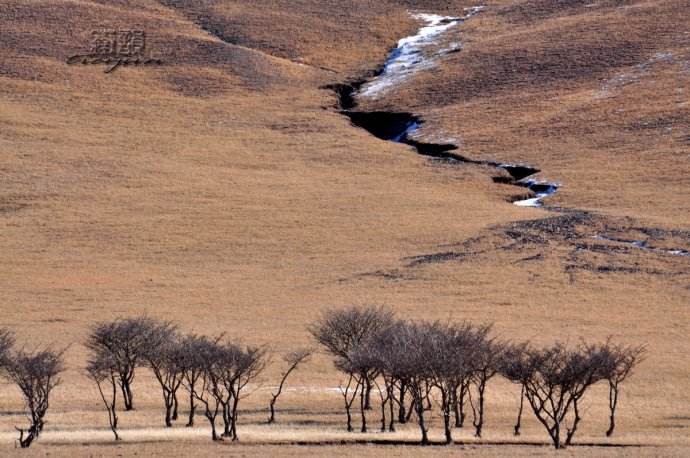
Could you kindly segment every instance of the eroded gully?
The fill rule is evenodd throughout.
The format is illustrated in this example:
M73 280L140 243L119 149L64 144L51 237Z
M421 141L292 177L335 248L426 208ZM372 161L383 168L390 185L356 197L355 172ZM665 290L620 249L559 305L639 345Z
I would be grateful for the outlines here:
M539 168L528 164L472 159L457 153L458 147L455 143L429 143L415 138L414 134L425 122L419 115L410 112L362 111L357 109L359 98L381 98L393 87L402 83L413 74L433 67L437 60L462 50L462 43L454 42L439 50L438 41L449 30L460 25L473 16L481 12L483 7L466 8L463 17L450 17L431 14L412 14L423 24L416 34L400 39L381 69L373 74L373 78L328 86L337 94L339 112L348 117L354 125L364 129L378 138L411 146L418 154L438 160L492 167L501 172L492 178L494 182L522 187L530 191L530 195L510 200L515 205L526 207L543 207L545 198L557 192L562 184L538 179L530 178L540 172ZM648 246L643 241L615 239L615 241L640 249L684 256L690 255L686 249L661 250ZM596 235L597 238L612 240L605 235Z

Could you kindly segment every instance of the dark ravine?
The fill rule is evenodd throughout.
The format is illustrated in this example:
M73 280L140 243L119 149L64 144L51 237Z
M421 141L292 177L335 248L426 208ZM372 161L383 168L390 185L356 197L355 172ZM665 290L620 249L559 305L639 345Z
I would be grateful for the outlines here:
M351 82L332 84L323 88L334 91L337 97L336 109L342 114L349 117L353 125L364 129L380 139L408 145L414 148L418 154L434 159L483 166L492 167L501 172L492 179L495 183L515 185L526 189L531 193L526 196L515 196L508 201L523 206L542 206L542 198L557 192L558 184L525 179L541 171L537 168L529 165L501 163L496 161L471 159L455 152L459 147L451 143L430 143L414 139L411 135L425 123L420 116L407 112L371 111L357 111L357 95L364 85L369 85L380 77L384 77L389 66L395 62L396 57L404 54L404 48L396 47L391 51L387 60L378 68L370 72L368 76ZM480 8L471 10L466 19L479 12Z
M380 139L408 145L421 155L437 160L495 168L499 173L491 178L498 184L508 184L524 188L529 191L529 195L518 195L510 197L508 201L516 205L538 207L543 205L542 199L555 193L560 188L559 184L528 178L542 171L532 165L504 163L488 160L475 160L458 153L458 145L451 143L434 143L424 142L413 138L412 134L424 124L424 120L418 115L408 112L378 111L358 111L357 95L362 88L368 86L379 77L386 77L386 71L398 55L402 54L404 50L398 47L392 50L388 59L381 67L371 72L365 77L351 82L334 84L324 87L335 92L337 99L336 109L343 115L348 117L353 125L363 129ZM595 231L592 236L601 240L620 243L630 247L662 254L669 254L679 256L690 256L690 252L684 248L660 249L641 241L617 239ZM456 253L438 253L433 256L433 260L456 259ZM559 213L574 211L555 207L546 208ZM411 53L408 48L408 54L417 55L417 49ZM416 262L425 263L427 259L421 259ZM559 228L557 232L561 232L563 228Z
M411 134L423 125L424 121L421 117L408 112L374 111L358 111L355 96L357 89L367 81L361 80L353 83L337 84L326 87L335 92L338 100L337 107L340 113L348 117L354 125L363 129L380 139L408 145L414 148L418 154L435 159L475 165L491 167L507 172L508 176L503 174L493 177L495 183L510 184L525 188L535 194L527 197L534 199L555 193L558 188L556 184L524 179L541 171L537 168L528 165L516 164L504 164L496 161L471 159L452 151L458 150L458 146L451 143L437 143L423 142L412 138Z

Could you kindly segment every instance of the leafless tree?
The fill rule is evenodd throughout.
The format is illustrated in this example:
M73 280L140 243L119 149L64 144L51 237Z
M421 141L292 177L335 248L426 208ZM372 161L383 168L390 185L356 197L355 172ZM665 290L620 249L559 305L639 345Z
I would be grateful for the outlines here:
M217 340L212 340L202 336L194 336L186 340L185 360L186 368L195 367L200 375L196 379L189 377L188 370L183 378L183 385L194 398L203 406L205 415L211 427L211 435L213 441L221 440L216 428L216 420L222 409L223 388L222 379L223 350Z
M646 350L646 345L630 346L616 344L609 338L606 342L598 347L596 351L600 352L603 363L605 373L603 378L607 380L609 385L609 427L605 434L608 438L613 434L615 427L615 416L620 390L620 384L626 380L630 375L635 367L643 361Z
M499 366L499 372L506 378L520 385L520 397L518 413L514 429L514 435L518 437L521 433L521 423L523 411L525 395L525 386L528 381L531 374L528 366L525 361L520 360L528 356L527 350L530 344L526 342L519 344L506 344Z
M203 359L198 356L207 351L210 341L205 337L191 334L183 337L180 342L180 351L178 363L180 367L182 375L182 385L187 391L189 395L189 411L187 427L194 427L194 419L196 411L196 406L194 393L198 382L204 373L205 365Z
M90 360L87 365L86 372L89 377L96 383L99 393L108 413L109 424L116 441L120 441L120 437L117 431L118 425L118 418L116 410L117 394L118 385L117 378L117 368L115 363L110 357L101 355L95 359ZM107 384L104 392L103 384Z
M297 369L299 365L308 361L312 354L312 350L308 348L304 348L291 352L284 356L283 360L286 364L286 368L282 374L282 376L276 392L271 393L271 400L269 404L269 408L270 414L268 420L269 425L275 421L275 405L278 398L281 394L285 383L290 374Z
M27 407L30 426L26 432L23 428L14 427L20 432L19 443L22 448L28 448L34 440L38 438L44 427L44 417L49 407L49 398L52 391L60 382L59 374L64 370L63 357L63 351L58 352L48 349L31 353L22 350L10 355L7 359L4 368L8 378L19 387Z
M470 379L476 390L477 394L476 407L470 391L468 391L471 406L473 413L473 424L475 428L475 437L481 437L484 420L485 392L488 381L496 375L498 371L504 349L504 345L496 341L495 338L490 337L491 326L481 326L474 329L473 341L470 345L473 349L471 357L471 375Z
M348 424L348 431L352 431L350 408L352 404L351 392L354 397L359 390L362 423L361 432L367 431L365 411L369 403L367 398L370 393L369 387L373 386L373 379L378 376L377 368L362 363L369 360L371 344L375 338L393 323L393 313L385 308L377 307L360 307L355 306L343 309L327 311L314 323L307 328L318 343L322 345L328 353L333 356L336 368L347 375L349 381L347 388L343 390ZM358 362L353 361L354 356L358 356ZM354 384L354 392L349 388Z
M536 416L548 431L555 448L560 449L571 443L581 419L578 404L588 387L602 379L603 374L602 357L595 347L584 344L571 351L559 343L539 350L526 347L522 353L513 353L514 359L507 363L505 357L501 367L503 374L513 381L524 385L524 394ZM572 408L574 418L566 429L566 440L562 442L562 427Z
M427 399L427 386L431 385L433 377L431 366L434 349L430 341L430 334L427 327L423 325L399 321L388 327L378 338L375 347L381 371L388 378L400 384L404 383L409 393L412 397L412 407L416 415L422 437L420 442L423 446L430 444L425 416L425 406Z
M237 429L239 401L244 398L243 392L249 383L255 380L265 370L266 360L266 352L265 348L248 346L244 348L233 344L228 344L226 352L227 358L223 370L222 380L227 396L223 402L224 436L231 437L233 441L239 440Z
M142 352L143 363L150 368L161 387L165 409L165 427L172 427L172 421L176 418L177 402L177 392L181 385L184 374L184 351L181 340L174 325L169 322L156 322L149 331L148 345Z
M87 339L86 346L92 353L92 358L108 357L113 360L117 368L118 380L123 397L123 403L127 411L134 409L132 386L136 368L142 364L143 354L154 345L151 340L155 335L155 330L160 326L158 322L148 317L135 318L117 319L113 321L99 323L93 328Z

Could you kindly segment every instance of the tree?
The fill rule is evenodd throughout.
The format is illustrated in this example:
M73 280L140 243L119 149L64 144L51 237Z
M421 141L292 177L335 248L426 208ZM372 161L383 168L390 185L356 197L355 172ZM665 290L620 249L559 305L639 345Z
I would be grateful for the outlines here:
M86 371L88 376L96 383L99 393L108 413L109 424L116 441L121 440L117 431L118 423L118 419L116 409L118 383L116 379L117 375L117 368L115 362L110 358L101 355L99 358L90 360L87 365ZM104 383L108 383L107 392L107 396L103 388Z
M222 391L221 372L221 362L223 358L223 350L217 340L213 341L205 337L194 336L186 341L185 352L185 363L187 368L194 367L199 371L199 377L191 380L187 374L183 379L183 384L193 397L203 405L205 415L211 427L211 435L213 441L221 440L216 429L216 420L221 408Z
M186 425L188 427L194 426L194 419L196 410L195 397L194 393L198 382L204 373L204 361L198 356L208 349L209 341L206 337L190 334L181 339L180 346L179 363L183 381L182 385L187 391L189 395L189 410L188 421Z
M440 403L444 424L445 439L447 444L452 443L451 418L452 414L458 410L458 399L456 394L464 382L472 373L472 363L475 350L475 334L474 329L469 323L455 324L443 324L439 322L422 324L427 334L426 341L430 347L427 353L430 357L429 367L432 386L438 389L441 395Z
M244 348L238 347L239 350L233 358L233 365L228 367L224 379L224 383L226 390L231 394L232 404L230 409L224 412L224 418L226 425L226 434L228 433L227 426L229 419L230 425L230 435L233 441L239 440L237 429L239 401L244 398L242 393L249 383L257 379L265 368L266 362L266 350L261 347L247 346Z
M374 348L377 354L378 368L383 375L391 380L397 380L399 384L405 384L409 393L412 397L412 407L416 415L421 434L420 444L425 445L430 444L425 417L425 404L428 394L427 387L432 383L433 375L431 364L434 350L428 328L423 325L398 321L390 326L378 337Z
M521 422L524 404L525 394L525 386L529 380L530 373L528 364L521 359L527 357L528 353L529 343L525 342L520 344L506 344L502 357L499 363L499 373L509 380L520 385L520 397L518 413L514 429L514 435L518 437L521 433Z
M158 322L150 331L149 342L142 355L146 364L152 371L156 379L161 386L165 409L165 427L171 427L177 409L177 392L181 385L184 376L183 357L183 349L181 339L174 325L168 322Z
M610 338L597 349L601 352L605 369L604 378L608 381L609 387L609 427L605 434L608 438L613 434L615 427L615 416L620 390L620 384L628 378L636 366L643 361L646 350L646 345L632 346L626 346L613 343Z
M271 393L271 399L269 406L270 415L268 419L269 425L275 421L275 405L279 396L281 395L285 382L291 373L296 370L299 365L308 361L312 354L312 350L305 348L306 349L301 349L291 352L284 356L283 360L287 365L285 370L282 374L281 380L275 393Z
M582 345L571 351L559 342L549 347L540 350L525 348L521 351L511 350L512 359L508 360L504 357L501 367L503 374L515 383L520 383L524 388L524 394L537 418L547 430L555 448L560 449L570 444L581 419L578 408L578 403L589 386L602 378L602 357L592 346ZM566 430L565 444L562 440L563 424L572 408L574 418Z
M476 388L478 397L476 408L469 391L470 403L473 413L473 424L475 427L475 437L481 437L484 419L485 392L488 381L496 375L498 371L504 346L493 338L489 337L491 326L482 326L474 329L473 335L470 336L468 345L472 350L471 355L468 356L470 360L471 372L470 380Z
M361 307L353 306L345 309L327 311L314 323L309 326L308 330L317 342L323 346L327 352L334 357L334 365L348 376L347 388L343 390L346 410L348 431L352 431L350 409L353 400L349 397L351 392L350 387L354 383L353 397L360 393L360 406L362 422L362 433L367 431L365 411L369 403L367 398L370 392L369 386L373 386L372 380L378 375L376 368L362 363L367 359L362 357L368 354L371 344L379 334L393 323L393 312L381 307ZM359 358L356 365L352 359L356 354Z
M161 324L149 317L139 317L137 318L117 319L113 321L99 323L93 328L87 339L86 346L91 352L94 359L103 358L111 358L117 370L118 380L123 397L124 408L129 411L134 409L132 386L136 368L142 364L143 355L155 344L152 340L156 336L155 331Z
M44 417L49 407L49 398L52 391L60 382L59 374L64 370L63 359L64 351L56 352L48 349L30 353L22 350L8 357L4 368L9 379L18 386L23 396L27 408L30 425L25 435L25 429L14 427L20 432L19 443L22 448L28 448L34 440L38 438L44 427Z

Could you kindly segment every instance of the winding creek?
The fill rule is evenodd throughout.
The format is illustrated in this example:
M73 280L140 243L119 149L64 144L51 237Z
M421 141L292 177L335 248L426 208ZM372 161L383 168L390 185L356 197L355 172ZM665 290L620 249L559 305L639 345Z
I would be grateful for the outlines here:
M439 39L447 32L481 11L483 7L466 8L464 17L450 17L433 14L413 14L413 17L424 23L415 35L400 39L381 69L373 78L329 86L337 94L339 112L348 117L354 125L364 129L378 138L411 146L421 155L440 160L492 167L501 172L492 178L494 182L522 187L530 191L530 195L513 201L514 205L525 207L543 207L545 198L557 192L562 184L532 178L540 169L531 165L468 158L458 153L458 146L452 143L431 143L418 140L414 135L425 123L420 116L408 112L364 111L357 110L357 98L381 98L392 88L402 83L416 72L434 67L437 61L447 55L462 50L462 44L455 42L444 48L438 49ZM643 250L662 254L690 256L690 252L685 249L667 249L655 248L645 241L630 240L599 234L593 238L622 244Z
M388 90L402 83L416 72L433 67L438 59L448 54L458 52L463 46L459 43L453 43L442 49L436 50L439 38L452 28L458 26L471 17L481 11L483 7L467 8L465 16L459 18L428 14L414 14L413 17L425 23L414 35L400 39L384 64L382 70L372 79L334 87L339 97L339 106L341 113L349 117L353 124L366 130L380 139L406 144L415 148L418 154L438 159L493 167L508 172L509 177L503 176L494 177L494 182L511 184L528 189L532 194L529 198L518 200L512 203L519 206L539 207L543 205L543 199L555 193L561 185L554 183L527 178L541 171L537 168L529 165L504 163L493 161L471 159L454 152L459 147L451 143L444 144L423 142L414 138L415 132L421 128L424 122L419 116L405 112L368 112L356 110L358 98L382 98Z

